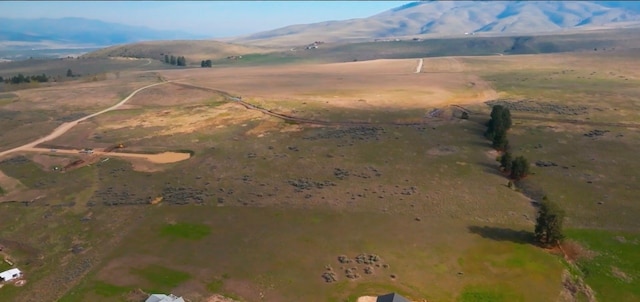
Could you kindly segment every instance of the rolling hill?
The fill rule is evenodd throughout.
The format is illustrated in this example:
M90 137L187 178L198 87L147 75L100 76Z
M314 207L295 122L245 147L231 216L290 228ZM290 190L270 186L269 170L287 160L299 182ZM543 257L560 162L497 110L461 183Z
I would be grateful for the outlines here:
M233 42L260 45L294 45L316 41L336 42L345 41L366 41L396 37L418 37L423 38L453 36L460 36L465 34L502 35L547 33L606 27L621 27L640 22L640 7L636 3L595 1L437 1L422 1L409 3L367 18L294 25L227 40Z
M257 54L271 52L279 49L256 46L241 45L210 40L171 40L169 41L146 41L129 44L112 46L88 53L82 56L88 58L121 57L149 58L162 60L164 55L185 56L189 65L198 65L201 60L218 59L251 53Z

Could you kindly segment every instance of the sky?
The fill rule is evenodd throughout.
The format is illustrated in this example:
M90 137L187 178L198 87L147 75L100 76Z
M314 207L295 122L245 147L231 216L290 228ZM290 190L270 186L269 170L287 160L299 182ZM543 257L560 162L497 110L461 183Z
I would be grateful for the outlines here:
M164 30L175 30L212 37L224 37L248 34L282 27L295 24L305 24L326 21L368 17L410 2L411 1L179 1L0 1L0 17L11 18L48 18L79 17Z

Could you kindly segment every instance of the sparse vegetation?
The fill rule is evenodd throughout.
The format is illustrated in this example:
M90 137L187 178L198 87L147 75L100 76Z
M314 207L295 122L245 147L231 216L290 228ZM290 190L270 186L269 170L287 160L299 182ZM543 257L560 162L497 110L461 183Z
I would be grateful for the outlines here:
M201 224L179 223L165 225L162 229L160 233L164 236L194 240L198 240L203 238L209 235L211 231L210 227Z
M19 202L0 204L0 238L20 241L16 261L31 261L27 286L17 290L7 286L0 291L0 299L9 301L36 300L39 292L63 301L113 301L133 288L170 292L177 287L200 297L222 291L253 302L262 290L266 300L343 301L366 293L397 291L408 297L442 301L545 301L557 299L564 267L557 256L530 244L535 240L530 229L536 217L527 197L504 187L505 177L495 171L497 153L483 149L483 115L490 111L477 97L490 89L480 78L472 89L467 87L469 75L511 73L509 62L524 63L511 56L497 57L441 59L442 71L453 64L464 73L425 73L417 77L384 76L390 71L415 69L415 61L363 62L340 65L306 65L304 72L273 65L267 75L259 68L236 68L226 65L225 69L156 71L152 75L136 71L135 77L148 76L106 97L52 97L57 91L44 89L45 99L27 90L9 98L11 106L30 104L14 112L3 111L1 122L23 123L30 114L50 118L50 111L34 108L84 106L81 111L92 112L108 106L147 82L178 77L202 86L231 91L266 110L334 122L333 126L289 123L238 106L221 95L171 84L140 92L130 102L135 107L89 119L55 141L55 146L100 148L125 140L132 153L190 149L195 156L186 161L167 165L114 158L64 173L51 171L53 165L61 167L85 155L46 156L31 151L1 163L3 187L13 190L12 178L24 185ZM505 175L529 166L522 154L540 166L535 176L511 182L517 185L533 184L546 189L568 213L566 236L601 254L579 260L575 273L593 287L600 300L637 301L636 220L639 208L631 202L638 163L627 150L637 150L638 134L624 127L596 124L617 117L633 122L629 90L608 90L606 111L593 110L600 96L590 95L587 87L572 104L561 96L519 102L515 95L542 80L517 84L512 76L491 78L495 87L518 87L502 105L516 114L517 129L507 131L512 145L499 159ZM441 96L476 103L464 105L473 113L468 120L424 118L424 93L434 87L448 91ZM129 72L147 61L113 59L123 69L120 80L109 74L107 90L90 91L102 96L134 77ZM101 83L70 81L59 91L78 92L85 86L100 87ZM60 64L55 74L63 74L67 67L84 74L98 74L84 66ZM593 60L569 54L564 57L577 67ZM588 229L627 229L631 233L597 232ZM249 55L236 62L251 65L259 58ZM576 123L562 122L573 109L585 112L570 116ZM78 111L61 113L59 122L72 118ZM461 86L433 82L443 76ZM619 68L635 70L635 60ZM335 67L345 73L336 81ZM367 92L375 86L379 97ZM530 56L525 62L546 59ZM387 100L396 100L392 111ZM613 153L617 162L606 160ZM399 125L409 119L414 125ZM594 63L609 62L610 56ZM385 262L373 261L378 254ZM47 262L36 262L45 254ZM67 105L76 98L83 102ZM190 71L202 76L190 78Z

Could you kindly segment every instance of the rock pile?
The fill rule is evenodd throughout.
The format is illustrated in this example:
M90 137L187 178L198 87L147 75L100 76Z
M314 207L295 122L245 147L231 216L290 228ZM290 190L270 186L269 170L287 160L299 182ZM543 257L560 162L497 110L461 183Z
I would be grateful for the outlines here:
M555 163L550 161L543 161L539 160L535 162L535 165L539 167L552 167L559 166Z
M602 130L596 129L591 131L590 131L587 133L583 134L584 136L589 137L595 137L602 136L611 131L607 130Z
M325 187L332 186L336 186L335 182L327 181L321 182L313 181L307 178L302 178L300 179L291 179L287 182L296 188L295 191L297 192L301 192L304 190L310 190L313 188L321 189Z

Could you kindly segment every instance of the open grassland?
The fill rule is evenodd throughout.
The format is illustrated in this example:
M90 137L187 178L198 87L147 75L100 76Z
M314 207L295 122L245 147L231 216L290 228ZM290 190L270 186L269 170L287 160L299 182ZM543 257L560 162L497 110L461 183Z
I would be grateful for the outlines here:
M157 82L159 78L152 73L142 74L137 73L120 76L115 76L98 81L84 81L80 80L68 82L53 83L45 87L15 91L9 94L3 94L11 101L0 102L0 125L3 130L0 134L0 150L10 149L32 141L49 133L58 126L64 123L72 121L114 105L136 89L146 84Z
M167 71L161 73L167 79L225 91L248 102L266 109L301 117L336 121L368 119L373 116L382 117L378 112L382 110L390 112L390 118L396 112L414 110L410 114L419 119L427 110L453 103L460 104L481 102L492 99L494 91L475 75L461 72L462 67L456 72L443 71L439 68L431 68L439 59L425 59L425 70L434 71L414 74L418 63L417 59L383 60L364 62L275 66L271 68L257 67L245 67L195 70ZM423 112L416 114L416 109ZM393 121L393 117L386 120ZM355 115L349 118L349 114Z
M589 54L530 56L428 58L421 72L415 73L417 59L345 63L161 71L163 78L212 90L169 84L153 87L135 96L127 107L88 120L50 143L70 147L103 147L126 141L126 150L150 152L188 150L194 154L189 160L163 165L113 158L63 173L51 169L70 159L50 155L27 153L1 161L2 187L18 193L17 202L0 204L0 239L27 274L28 283L21 288L8 286L0 290L0 300L27 301L42 297L63 301L125 301L135 290L171 292L199 302L216 292L245 301L355 301L357 297L395 291L415 300L454 301L557 301L572 296L562 272L582 278L595 292L599 301L638 301L638 238L637 172L640 164L634 157L640 150L634 84L638 77L633 53L609 57ZM511 107L514 123L509 135L514 154L528 157L534 174L525 181L534 189L543 191L567 210L567 237L586 249L571 267L560 256L530 244L536 212L527 196L507 187L507 179L497 170L496 154L482 135L490 108L483 102L498 99ZM335 122L329 126L287 122L241 106L228 95L267 109L291 115ZM469 121L453 117L450 105L463 105L471 111ZM377 262L363 264L353 261L361 253L380 256ZM322 276L332 272L337 281L326 283ZM361 126L339 124L352 121L372 122ZM405 126L393 122L418 121L423 124ZM441 110L439 117L429 117L435 108ZM534 165L539 161L556 165ZM357 279L346 278L355 271Z
M61 59L35 59L6 62L0 62L0 76L7 78L20 74L27 75L36 75L45 74L52 77L58 81L63 81L70 80L66 77L68 69L71 69L74 75L91 79L90 76L99 75L107 75L111 73L121 73L128 71L153 70L166 65L157 60L146 59L122 58L65 58Z
M200 66L201 60L209 60L220 59L235 55L252 54L257 55L278 50L278 48L242 45L208 40L177 40L175 41L147 41L124 45L118 45L102 49L86 54L81 57L86 58L124 57L137 58L149 58L154 60L163 61L165 55L172 56L185 56L187 61L187 66Z

